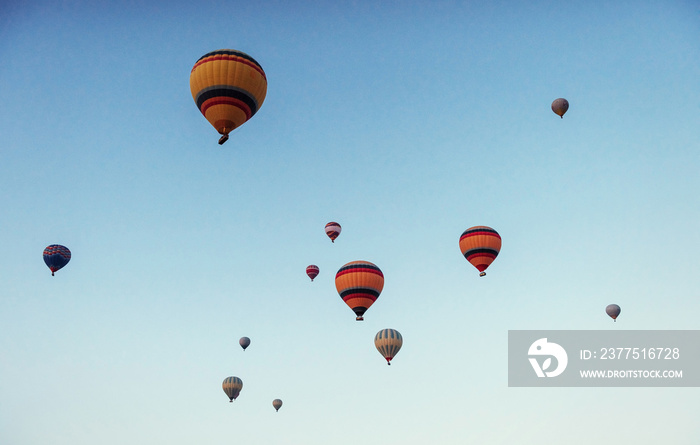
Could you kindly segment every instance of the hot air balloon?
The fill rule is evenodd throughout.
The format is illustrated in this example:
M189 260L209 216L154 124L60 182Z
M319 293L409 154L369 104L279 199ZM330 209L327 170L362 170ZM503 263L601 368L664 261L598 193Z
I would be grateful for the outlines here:
M558 98L553 101L551 105L551 108L553 112L562 118L563 118L563 116L567 111L569 107L569 104L567 100L563 98Z
M376 334L374 340L375 346L381 355L387 360L389 366L391 361L401 348L403 343L402 335L397 330L391 329L383 329Z
M341 232L341 225L336 222L328 222L325 227L325 231L327 235L331 240L333 242L338 237Z
M53 277L54 273L64 267L71 259L71 251L66 247L58 244L54 244L46 247L43 252L43 258L45 263L51 271Z
M464 231L460 237L459 243L460 249L465 258L474 266L478 269L482 277L486 275L485 271L498 255L501 248L501 236L493 229L486 226L475 226Z
M363 321L363 315L370 306L377 300L384 286L384 277L382 272L375 264L365 261L354 261L344 265L338 270L335 280L335 285L338 292L345 303L355 312L357 321Z
M190 77L190 87L192 96L198 108L208 121L222 136L219 140L219 145L227 141L229 133L240 126L252 117L260 108L266 96L267 82L265 74L259 63L249 55L242 52L230 49L222 49L207 53L198 60L192 69Z
M248 337L241 337L239 340L239 344L242 348L245 351L248 346L250 345L251 341Z
M619 316L621 312L621 307L616 304L611 304L606 307L606 313L615 321L618 316Z
M312 282L313 282L314 278L318 276L320 269L315 265L309 265L306 269L306 274L308 275Z
M279 410L283 403L282 400L278 399L274 399L276 400L273 400L272 404L276 411L276 412Z
M243 383L241 379L235 376L231 376L226 378L223 382L222 386L224 391L229 398L232 403L239 395L243 385Z

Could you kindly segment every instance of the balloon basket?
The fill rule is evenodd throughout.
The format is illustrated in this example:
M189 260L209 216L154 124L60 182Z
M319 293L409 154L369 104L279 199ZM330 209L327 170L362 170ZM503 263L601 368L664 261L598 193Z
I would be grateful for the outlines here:
M219 145L223 145L229 138L229 136L227 135L222 135L218 142Z
M486 272L482 272L478 275L481 277L485 276L486 274Z

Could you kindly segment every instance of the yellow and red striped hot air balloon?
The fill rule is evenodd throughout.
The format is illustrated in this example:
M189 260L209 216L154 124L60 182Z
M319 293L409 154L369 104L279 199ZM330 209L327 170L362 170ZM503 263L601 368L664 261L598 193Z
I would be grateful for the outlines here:
M242 52L230 49L222 49L207 53L198 60L192 69L190 77L190 85L192 97L200 111L214 128L222 135L218 144L223 144L228 138L228 134L251 118L260 108L266 96L267 88L267 82L265 74L262 68L254 58Z
M338 270L335 280L336 289L345 303L355 312L357 321L363 321L363 315L370 306L377 300L384 286L384 276L380 269L373 263L366 261L354 261L344 265Z
M461 236L459 242L460 249L465 258L475 267L478 269L482 277L486 275L485 271L497 257L501 248L501 236L493 229L486 226L475 226L464 231Z

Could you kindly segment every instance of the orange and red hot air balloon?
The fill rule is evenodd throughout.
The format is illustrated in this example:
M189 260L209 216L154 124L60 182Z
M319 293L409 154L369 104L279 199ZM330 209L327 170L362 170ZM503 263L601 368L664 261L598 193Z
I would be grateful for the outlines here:
M341 232L341 225L336 222L328 222L325 227L325 231L327 235L331 240L333 242L338 237Z
M315 265L309 265L306 269L306 274L308 275L312 282L318 275L320 271L319 267Z
M478 269L482 277L486 275L485 271L497 257L501 248L501 236L493 229L486 226L475 226L464 231L461 236L459 242L460 249L465 258L475 267Z
M265 73L259 63L246 53L230 49L222 49L207 53L197 61L191 71L190 80L191 94L199 110L214 128L222 135L219 141L219 145L227 141L229 133L250 119L260 108L266 96L267 88L267 81Z
M355 312L357 321L363 321L363 315L370 306L377 300L384 286L384 277L382 271L373 263L366 261L353 261L342 266L338 271L336 275L335 282L336 288L343 301Z

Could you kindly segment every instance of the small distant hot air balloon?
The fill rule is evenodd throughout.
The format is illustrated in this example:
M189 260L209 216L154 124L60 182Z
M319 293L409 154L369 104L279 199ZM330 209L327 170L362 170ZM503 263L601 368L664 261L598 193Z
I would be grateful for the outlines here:
M325 231L327 235L331 240L333 242L338 237L341 232L341 225L336 222L328 222L325 227Z
M207 53L197 61L191 71L190 80L191 94L199 110L216 130L222 135L219 141L220 145L228 140L228 134L251 118L260 108L266 96L267 88L267 81L265 73L259 63L249 55L242 52L230 49L222 49Z
M381 355L387 360L389 366L391 361L401 348L403 343L402 335L397 330L391 329L383 329L376 334L374 340L375 346Z
M485 271L499 254L501 247L501 236L493 229L486 226L475 226L464 231L460 237L459 243L460 249L463 255L472 265L478 269L482 277L486 275Z
M231 376L226 378L223 382L222 387L224 391L229 398L232 403L239 395L243 385L243 383L241 379L235 376Z
M320 269L315 265L309 265L306 269L306 274L308 275L312 282L313 282L314 278L318 276Z
M274 399L276 400L273 400L272 404L276 411L276 412L279 410L283 403L282 400L278 399Z
M46 247L43 252L43 258L45 263L51 271L53 277L54 273L64 267L71 259L71 251L66 247L58 244L54 244Z
M606 313L615 321L618 316L619 316L621 312L621 307L616 304L611 304L606 307Z
M251 341L248 337L241 337L239 340L239 344L242 348L245 351L248 346L250 345Z
M335 285L338 292L345 303L355 312L357 321L363 321L363 315L370 306L377 300L384 286L384 277L382 272L375 264L365 261L354 261L344 265L338 270L335 280Z
M563 116L567 111L569 107L569 104L567 100L563 98L558 98L553 101L551 105L551 108L553 112L562 118L563 118Z

